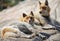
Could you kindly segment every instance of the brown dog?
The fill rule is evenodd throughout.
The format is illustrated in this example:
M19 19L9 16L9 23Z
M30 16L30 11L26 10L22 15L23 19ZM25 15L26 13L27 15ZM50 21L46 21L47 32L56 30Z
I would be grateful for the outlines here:
M40 12L39 13L44 17L49 17L50 15L50 8L47 0L44 2L46 3L43 3L39 2L40 8Z
M34 25L34 23L40 24L39 23L39 22L34 16L33 12L31 11L29 15L28 15L24 13L23 14L23 18L19 18L20 21L22 22L26 22L32 25Z

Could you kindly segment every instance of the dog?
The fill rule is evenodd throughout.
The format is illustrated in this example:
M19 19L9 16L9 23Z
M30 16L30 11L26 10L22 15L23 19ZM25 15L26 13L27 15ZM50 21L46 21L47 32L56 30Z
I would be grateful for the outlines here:
M24 13L23 12L23 16L22 14L23 18L19 18L19 21L28 23L32 25L33 26L35 24L39 24L39 22L34 16L33 10L32 12L31 10L30 15L28 15Z
M40 9L39 13L44 17L50 17L50 8L47 0L44 2L46 3L41 3L39 0Z

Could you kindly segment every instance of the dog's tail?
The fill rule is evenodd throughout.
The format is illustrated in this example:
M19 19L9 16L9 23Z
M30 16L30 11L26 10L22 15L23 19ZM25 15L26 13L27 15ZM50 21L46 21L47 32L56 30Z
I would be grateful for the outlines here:
M2 28L1 31L1 37L3 40L6 36L5 35L6 32L11 32L17 34L18 32L18 30L14 28L12 27L14 26L6 26Z

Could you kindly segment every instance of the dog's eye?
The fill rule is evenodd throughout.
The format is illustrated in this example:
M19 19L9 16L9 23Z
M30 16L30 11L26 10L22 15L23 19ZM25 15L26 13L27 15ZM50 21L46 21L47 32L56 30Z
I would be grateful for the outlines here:
M46 10L46 7L42 7L42 9Z
M30 17L30 19L33 19L33 17Z
M34 18L32 17L29 18L32 20L34 20Z

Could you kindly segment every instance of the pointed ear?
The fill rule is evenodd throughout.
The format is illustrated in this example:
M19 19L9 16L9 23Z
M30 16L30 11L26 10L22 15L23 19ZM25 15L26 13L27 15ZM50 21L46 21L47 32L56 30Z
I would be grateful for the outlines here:
M39 0L39 5L41 5L41 2Z
M45 5L48 5L48 1L46 0L45 3Z
M30 14L33 16L34 16L33 12L32 10Z
M24 12L23 15L23 17L26 17L27 16Z

